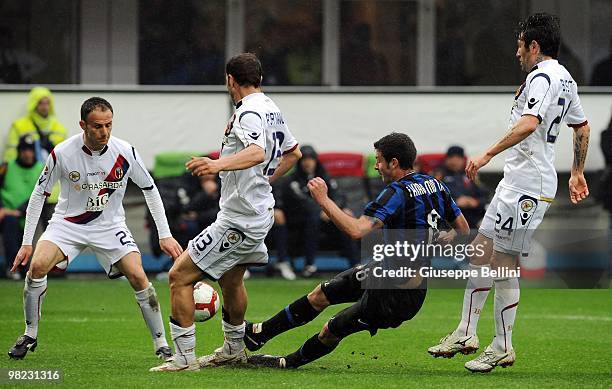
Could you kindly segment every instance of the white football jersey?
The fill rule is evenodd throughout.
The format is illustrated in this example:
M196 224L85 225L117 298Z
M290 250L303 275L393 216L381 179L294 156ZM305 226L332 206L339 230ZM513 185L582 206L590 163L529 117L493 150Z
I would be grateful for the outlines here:
M221 184L220 212L235 215L253 216L267 214L274 206L274 200L268 179L279 165L282 155L293 151L297 146L297 142L289 130L279 109L275 103L263 93L254 93L244 97L236 106L236 110L230 119L226 128L222 144L221 157L225 157L236 154L250 145L255 144L265 150L265 159L262 163L243 170L228 171L220 172Z
M557 176L554 166L555 153L554 144L560 132L560 127L563 121L570 127L580 127L587 123L577 91L577 85L567 70L554 59L550 59L537 64L527 76L525 83L518 89L511 112L509 128L513 126L522 115L532 115L538 118L539 124L536 130L521 142L509 149L504 168L504 177L500 185L507 188L534 196L539 199L551 201L555 196L557 188Z
M127 186L129 178L143 190L150 190L156 187L135 148L127 142L112 136L106 146L98 152L93 152L85 146L82 132L57 145L49 156L45 167L34 190L34 194L49 194L55 182L59 179L61 187L59 199L51 220L91 226L109 226L125 222L125 215L122 202Z

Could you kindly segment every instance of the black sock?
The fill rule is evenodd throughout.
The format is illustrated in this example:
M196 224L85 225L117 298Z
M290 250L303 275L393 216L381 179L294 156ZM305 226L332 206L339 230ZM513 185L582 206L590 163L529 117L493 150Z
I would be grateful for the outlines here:
M314 309L308 300L307 296L303 296L289 305L267 321L263 322L261 336L268 340L290 329L306 324L318 316L320 312Z
M318 334L316 334L309 339L295 352L286 356L286 366L289 368L296 368L311 362L328 354L336 348L337 344L330 346L323 344L318 338Z

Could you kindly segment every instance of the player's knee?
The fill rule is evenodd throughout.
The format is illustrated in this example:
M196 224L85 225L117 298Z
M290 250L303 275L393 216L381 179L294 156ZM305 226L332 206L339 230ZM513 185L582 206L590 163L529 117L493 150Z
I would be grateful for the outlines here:
M127 274L125 275L128 280L134 289L138 291L146 289L149 285L149 282L147 277L143 270L141 270L132 273L128 275Z
M181 271L176 268L176 266L173 266L170 270L168 274L169 283L170 289L173 289L178 287L183 286L183 281L184 277L181 276Z
M307 295L308 300L314 309L318 311L322 311L330 305L330 303L322 289L319 284L314 290Z
M44 278L47 274L48 272L46 268L41 261L33 260L28 271L28 274L31 279L37 279Z
M318 336L318 338L321 342L327 346L333 346L339 343L341 339L335 335L329 330L329 325L328 327L329 322L326 322L323 327Z

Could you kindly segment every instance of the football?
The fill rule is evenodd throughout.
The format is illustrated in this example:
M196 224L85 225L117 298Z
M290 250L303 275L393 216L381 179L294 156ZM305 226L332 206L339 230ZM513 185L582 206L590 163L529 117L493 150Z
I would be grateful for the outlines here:
M203 322L208 320L213 317L220 307L220 303L218 294L214 288L208 284L203 282L197 282L194 287L194 296L195 306L194 321L199 322Z

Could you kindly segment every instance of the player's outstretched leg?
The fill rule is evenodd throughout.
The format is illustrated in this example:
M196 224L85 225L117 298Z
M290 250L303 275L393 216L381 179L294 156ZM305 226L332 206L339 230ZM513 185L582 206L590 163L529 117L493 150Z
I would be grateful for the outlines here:
M311 293L296 300L277 313L275 316L261 323L252 323L247 321L244 342L249 351L255 351L261 348L267 341L284 332L296 327L301 326L311 321L319 315L330 303L322 290L319 284Z
M224 334L224 343L222 347L216 349L213 354L203 356L198 359L200 367L213 367L225 365L232 365L243 364L247 362L244 339L245 335L245 327L244 316L247 306L247 295L243 280L243 276L247 266L238 265L225 273L219 280L223 296L222 321L222 327Z
M47 273L58 263L64 260L64 255L56 245L48 241L40 241L37 246L31 262L30 268L26 276L23 296L24 312L26 326L24 334L18 338L15 344L8 352L9 357L15 359L20 359L24 358L28 351L33 351L37 348L38 326L40 320L42 304L47 290Z
M493 341L479 357L466 363L465 368L473 372L489 372L497 366L507 367L513 365L516 358L514 350L512 346L512 332L514 325L520 294L518 278L515 277L511 278L495 278L495 284L494 315L496 331ZM515 268L516 257L508 254L502 253L496 251L493 258L492 266L495 268Z
M150 369L150 371L157 372L171 372L199 370L199 366L196 358L195 349L196 343L194 317L195 305L193 295L193 285L198 281L204 278L203 273L192 261L186 249L175 262L169 273L169 278L172 309L172 315L170 318L170 325L171 335L175 349L175 354L172 359L161 365Z
M325 324L320 332L314 335L303 344L297 351L285 356L259 355L251 355L248 360L250 364L257 366L280 368L297 368L320 358L332 352L340 342L344 338L354 333L364 330L371 330L368 326L361 318L361 307L360 303L356 303L334 316Z
M161 310L157 295L155 289L146 276L142 267L140 254L137 252L131 252L116 263L117 268L125 275L135 292L135 296L142 313L143 318L150 332L153 342L155 354L158 358L166 361L172 358L172 352L166 339Z
M479 233L472 243L473 247L481 247L484 255L471 257L469 266L470 270L477 272L478 276L469 278L464 294L462 313L461 320L456 330L450 333L441 339L438 344L429 348L428 352L435 357L441 357L450 358L458 353L469 354L476 352L479 347L479 340L476 333L478 321L490 290L493 284L492 278L481 276L483 268L491 266L488 264L492 253L492 240Z

